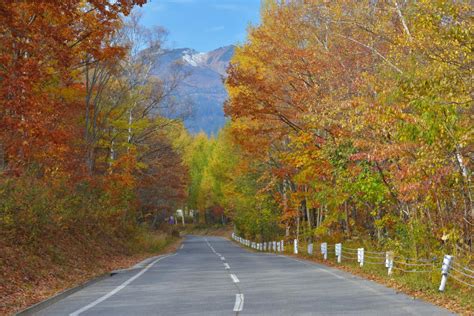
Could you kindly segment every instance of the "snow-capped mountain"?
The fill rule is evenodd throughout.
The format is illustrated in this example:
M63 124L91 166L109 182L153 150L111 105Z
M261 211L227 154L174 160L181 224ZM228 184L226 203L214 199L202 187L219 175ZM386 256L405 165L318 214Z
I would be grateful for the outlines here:
M192 49L185 48L166 50L159 54L155 68L151 72L163 79L170 75L177 64L181 70L189 74L179 88L176 94L178 98L186 98L191 100L194 109L193 116L185 121L186 125L191 132L205 131L208 135L217 133L220 128L225 124L225 120L223 110L223 104L227 97L223 83L223 79L226 74L226 69L234 53L234 45L219 48L209 52L198 52Z
M234 51L234 46L225 46L209 52L196 52L195 50L189 49L182 50L182 61L187 64L193 67L208 68L224 76L225 76L227 67L229 62L233 55Z

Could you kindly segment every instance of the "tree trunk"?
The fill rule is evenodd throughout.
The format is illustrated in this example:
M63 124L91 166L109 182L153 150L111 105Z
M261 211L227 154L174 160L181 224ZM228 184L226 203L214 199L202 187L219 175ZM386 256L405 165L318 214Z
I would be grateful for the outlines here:
M0 143L0 171L3 171L5 169L6 165L5 160L5 156L6 156L3 144Z
M307 221L308 237L308 243L312 243L313 242L312 229L313 228L312 225L311 211L310 210L307 206L306 199L303 202L303 206L306 212Z
M300 212L298 209L297 215L297 219L296 217L297 222L296 233L296 239L299 240L300 226Z

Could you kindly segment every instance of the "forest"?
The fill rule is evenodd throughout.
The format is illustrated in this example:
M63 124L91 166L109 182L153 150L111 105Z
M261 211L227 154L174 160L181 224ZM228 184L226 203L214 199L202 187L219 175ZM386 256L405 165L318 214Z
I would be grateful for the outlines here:
M221 207L232 220L237 235L257 243L283 239L290 243L297 239L302 248L313 242L343 243L376 251L393 251L408 267L418 260L440 263L445 254L453 255L459 263L472 268L474 211L472 173L474 152L473 53L474 28L471 3L464 1L342 1L264 1L261 12L261 24L249 28L247 42L239 45L229 67L226 82L229 98L225 105L225 113L231 119L216 139L212 140L199 196L205 197L199 207ZM412 288L430 291L440 278L437 265L429 278L413 272ZM472 295L472 277L468 272L455 284Z
M25 300L38 299L102 271L116 268L115 263L139 252L160 249L172 239L166 236L152 234L150 228L159 228L164 219L185 203L189 176L184 154L186 139L191 137L183 127L182 119L190 113L188 104L181 104L174 96L174 91L186 75L178 66L165 82L149 74L164 43L166 32L163 28L148 29L142 26L139 15L132 9L147 2L142 0L128 0L48 1L0 1L0 314L25 304Z
M229 130L233 142L239 146L237 168L230 183L236 185L229 196L257 196L252 205L244 200L226 207L236 210L235 220L242 233L253 235L285 233L310 238L330 235L343 237L362 236L419 254L443 247L455 252L456 246L472 250L474 214L472 189L473 128L472 43L473 36L472 8L467 1L364 1L358 2L336 1L295 1L284 5L269 1L262 11L262 24L249 30L248 42L240 46L229 68L226 83L230 96L224 110L232 120Z
M146 0L74 0L0 1L0 289L4 307L18 299L18 291L32 294L30 284L41 284L41 278L49 278L48 265L65 265L70 256L83 256L91 246L99 252L118 245L128 253L135 253L176 209L194 210L194 223L229 225L241 236L252 240L297 239L303 243L352 241L381 250L389 249L408 257L424 258L448 253L465 258L467 264L472 263L474 212L472 173L474 153L473 58L474 25L470 1L421 0L417 1L318 1L262 1L261 24L248 27L248 40L238 46L224 79L229 97L224 107L228 122L215 138L201 133L192 136L181 123L192 111L173 94L187 75L177 64L174 75L164 80L149 74L167 37L164 28L145 29L132 8L145 4ZM28 269L17 269L23 262L29 262ZM83 265L93 265L93 257Z
M250 27L247 42L239 46L228 70L226 86L230 95L224 109L230 121L217 138L209 141L208 167L203 173L200 196L206 197L198 208L221 206L233 220L238 231L248 237L272 238L281 235L307 239L329 236L337 239L357 236L393 246L418 255L442 248L452 251L472 249L474 214L472 189L473 128L472 43L473 27L470 3L461 1L418 1L414 2L380 1L355 2L339 1L293 1L283 4L268 0L262 7L261 26Z

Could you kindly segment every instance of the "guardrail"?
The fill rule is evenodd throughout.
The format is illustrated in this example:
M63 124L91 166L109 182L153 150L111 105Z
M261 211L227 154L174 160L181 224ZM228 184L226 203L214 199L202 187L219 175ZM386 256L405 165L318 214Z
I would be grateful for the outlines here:
M387 270L388 275L392 275L394 270L400 273L436 273L436 267L441 266L441 279L439 291L444 291L449 277L460 285L474 288L474 268L469 267L455 261L453 256L449 255L445 255L440 263L436 257L430 259L416 258L407 258L396 254L392 251L370 251L363 248L355 248L343 247L342 243L330 244L324 242L320 244L320 252L323 260L328 260L328 250L333 251L337 262L340 263L344 260L355 261L362 267L365 265L384 265ZM259 251L280 253L285 251L284 240L278 241L255 242L241 237L233 233L232 238L241 244ZM299 251L298 240L294 238L293 245L293 253L298 255ZM314 256L314 246L312 242L307 245L307 253Z

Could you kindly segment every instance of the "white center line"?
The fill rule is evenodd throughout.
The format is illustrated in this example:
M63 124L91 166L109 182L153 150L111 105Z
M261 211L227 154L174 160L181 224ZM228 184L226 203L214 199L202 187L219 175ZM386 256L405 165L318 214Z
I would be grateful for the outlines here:
M236 294L236 298L234 307L233 311L235 312L239 312L243 310L244 300L244 294Z
M236 298L234 307L233 311L235 312L239 312L243 310L244 300L244 294L240 293L238 294L236 294ZM207 244L214 253L215 254L223 261L223 264L225 268L225 270L230 270L230 266L229 264L225 262L225 257L216 251L208 241L206 237L205 239ZM231 278L234 283L238 283L240 282L236 275L234 274L229 274ZM241 292L241 291L238 285L236 284L237 289Z
M232 274L230 274L230 276L232 279L234 283L239 283L240 282L238 278L237 279L236 275Z
M132 282L143 274L155 264L159 261L166 258L176 255L176 253L174 254L168 255L157 259L148 265L138 273L114 289L110 292L99 298L93 302L74 312L69 315L72 316L76 316L88 310L98 304L104 301L118 292L124 288Z

